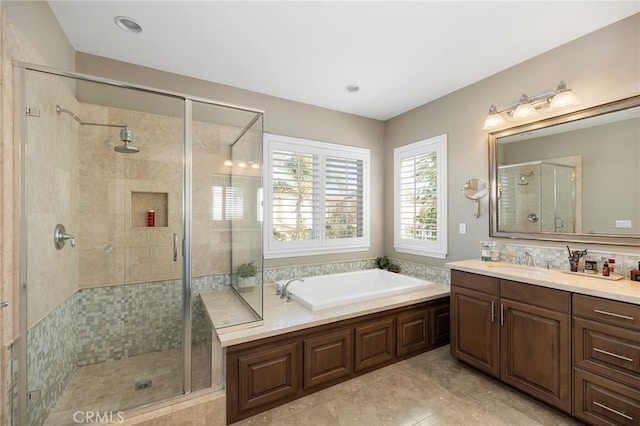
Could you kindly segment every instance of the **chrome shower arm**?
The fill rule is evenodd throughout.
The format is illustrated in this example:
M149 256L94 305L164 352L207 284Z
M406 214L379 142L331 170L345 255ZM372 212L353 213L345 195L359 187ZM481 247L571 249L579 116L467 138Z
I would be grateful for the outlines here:
M81 125L84 126L100 126L105 127L124 128L128 128L128 125L112 124L86 122L79 118L76 114L69 110L56 105L55 111L58 115L64 112L69 115Z

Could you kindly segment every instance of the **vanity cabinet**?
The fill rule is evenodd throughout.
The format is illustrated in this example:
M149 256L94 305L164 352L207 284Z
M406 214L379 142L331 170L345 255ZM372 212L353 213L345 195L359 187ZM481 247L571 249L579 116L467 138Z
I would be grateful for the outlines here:
M640 425L640 306L588 296L573 294L573 359L574 382L573 415L594 425Z
M566 412L571 412L571 293L507 280L501 280L500 322L501 350L501 360L500 377L502 381Z
M567 412L571 411L571 293L507 280L453 270L451 296L451 350L452 356L542 400Z
M282 335L269 337L228 347L226 356L227 416L228 423L234 422L389 364L448 343L449 297L438 299L296 331Z
M452 356L495 377L500 377L500 334L499 323L496 319L496 310L499 305L500 284L499 279L476 274L451 270L451 294L450 298L451 312L451 352Z

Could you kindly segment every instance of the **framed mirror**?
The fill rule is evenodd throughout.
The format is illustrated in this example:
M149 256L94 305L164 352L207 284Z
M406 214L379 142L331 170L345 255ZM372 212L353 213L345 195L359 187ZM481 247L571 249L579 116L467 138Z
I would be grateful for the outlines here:
M490 236L495 237L635 246L640 245L640 95L629 98L489 134L490 186Z

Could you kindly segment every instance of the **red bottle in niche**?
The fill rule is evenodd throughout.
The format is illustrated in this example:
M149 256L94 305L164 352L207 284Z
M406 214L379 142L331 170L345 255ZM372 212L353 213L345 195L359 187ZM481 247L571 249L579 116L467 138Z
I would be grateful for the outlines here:
M148 210L147 215L147 223L148 227L154 227L155 225L155 211L153 210Z

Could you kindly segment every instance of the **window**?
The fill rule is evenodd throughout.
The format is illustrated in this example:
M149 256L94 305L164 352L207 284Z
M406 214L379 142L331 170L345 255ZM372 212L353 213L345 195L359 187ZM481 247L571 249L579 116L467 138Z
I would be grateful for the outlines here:
M446 199L447 189L446 181L447 171L446 167L447 136L443 135L394 149L394 247L397 252L429 256L439 258L445 258L447 253L447 203Z
M244 193L242 188L223 186L218 186L214 185L212 188L212 221L237 220L244 219Z
M368 149L357 148L275 135L265 134L265 227L265 257L270 258L369 250L369 171L370 153Z

